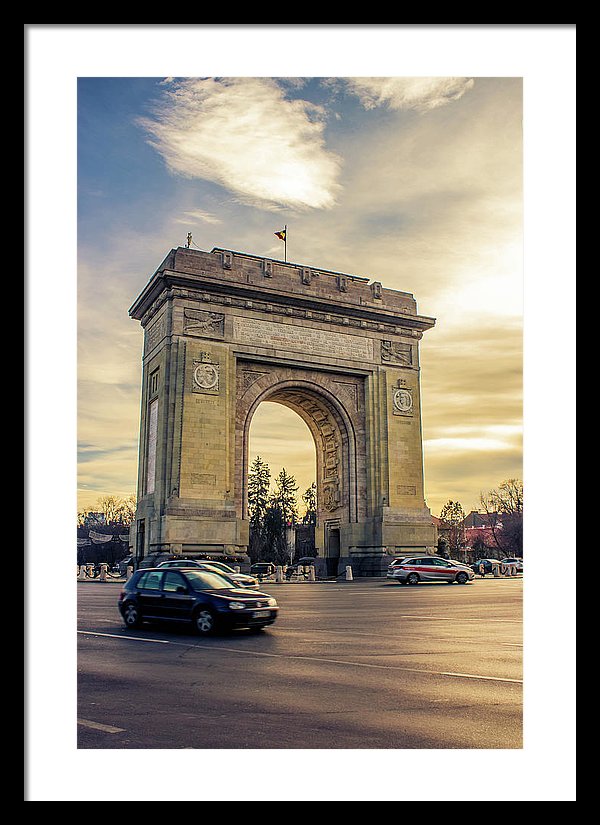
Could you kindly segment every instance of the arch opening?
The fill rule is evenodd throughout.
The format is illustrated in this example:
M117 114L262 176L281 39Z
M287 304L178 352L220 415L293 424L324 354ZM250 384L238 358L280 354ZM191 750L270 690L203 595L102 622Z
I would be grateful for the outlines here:
M249 450L250 430L255 413L265 401L288 408L301 418L312 436L316 460L316 499L315 549L320 557L339 556L341 532L365 515L365 496L359 496L360 483L364 485L364 478L360 477L359 466L364 469L364 460L357 446L357 439L351 418L340 399L327 386L304 380L302 376L281 375L277 377L271 372L255 382L243 395L238 407L238 465L241 471L238 477L241 493L239 504L240 517L247 522L248 516L248 472L252 454ZM338 565L332 558L332 569Z
M262 402L256 409L250 423L248 442L248 469L258 455L267 464L271 473L271 491L273 491L276 478L282 469L294 477L298 485L297 497L301 518L304 514L302 496L311 485L316 482L316 448L314 436L304 419L289 407L279 402L270 400Z

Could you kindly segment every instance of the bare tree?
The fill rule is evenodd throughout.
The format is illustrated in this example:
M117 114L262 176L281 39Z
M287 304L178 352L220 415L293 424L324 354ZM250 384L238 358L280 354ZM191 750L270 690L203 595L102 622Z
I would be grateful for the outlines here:
M508 479L500 484L498 488L480 494L480 502L487 515L493 538L498 548L505 554L513 554L522 558L523 552L523 518L524 496L523 482L519 479Z
M127 526L132 523L135 515L136 507L136 500L135 495L131 494L124 498L108 495L98 499L94 509L86 509L77 513L77 522L78 526L89 525L91 521L98 524ZM103 514L104 520L99 519L96 514Z

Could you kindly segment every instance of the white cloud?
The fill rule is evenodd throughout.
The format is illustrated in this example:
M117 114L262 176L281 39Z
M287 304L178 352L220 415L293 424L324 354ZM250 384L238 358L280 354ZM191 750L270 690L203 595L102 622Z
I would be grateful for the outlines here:
M391 109L409 109L423 113L458 99L474 86L473 78L455 78L449 77L435 78L367 77L358 77L345 79L350 91L355 94L366 109L371 109L384 104Z
M182 216L175 219L176 223L188 224L192 221L199 221L213 225L222 223L222 220L214 215L197 209L183 212Z
M453 453L465 451L469 452L486 451L490 454L505 451L520 451L522 444L522 424L490 424L478 423L474 425L461 425L441 426L437 428L439 436L424 439L424 447L426 451L431 452Z
M166 90L152 117L139 120L149 135L149 141L163 157L169 169L175 174L215 182L235 193L243 202L259 204L264 208L275 208L282 205L298 208L329 208L334 205L341 159L325 149L323 137L324 113L321 108L302 100L287 100L282 87L270 78L204 78L173 82Z

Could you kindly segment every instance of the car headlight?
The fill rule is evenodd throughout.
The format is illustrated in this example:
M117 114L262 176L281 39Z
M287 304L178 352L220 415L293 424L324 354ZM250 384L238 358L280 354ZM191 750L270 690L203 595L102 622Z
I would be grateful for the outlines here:
M236 601L233 601L229 602L229 608L233 610L239 610L244 609L246 608L246 604L242 602Z
M268 606L272 607L277 606L277 604L276 599L271 597L271 598L268 599Z

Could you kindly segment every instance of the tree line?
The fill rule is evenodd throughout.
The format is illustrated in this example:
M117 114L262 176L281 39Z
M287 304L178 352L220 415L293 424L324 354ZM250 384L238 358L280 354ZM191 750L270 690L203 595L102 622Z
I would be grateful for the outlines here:
M105 526L128 527L134 520L136 509L136 496L131 494L125 497L120 497L109 495L99 498L93 508L86 508L79 511L77 515L77 527Z
M270 467L260 456L256 456L249 469L248 482L248 514L250 531L249 554L251 561L263 560L282 565L289 563L293 555L294 528L299 524L316 525L316 482L312 484L301 497L305 507L305 514L300 519L297 495L299 488L295 477L283 468L277 476L272 490Z
M480 493L480 503L482 510L483 525L467 530L465 523L467 516L460 502L449 500L440 513L440 519L446 527L447 539L447 550L449 555L471 549L479 559L489 554L493 557L523 556L523 525L524 495L523 482L519 479L509 479L504 481L495 489Z
M250 524L249 554L252 562L263 560L281 564L289 563L293 550L293 530L298 524L315 526L317 513L317 489L314 481L301 496L305 513L300 517L300 506L297 497L299 486L294 476L283 468L275 479L273 490L270 467L260 456L256 456L250 467L248 479L248 516ZM467 531L465 524L467 516L460 502L449 500L439 513L446 535L440 539L439 549L451 555L471 549L479 558L486 555L523 557L523 515L524 503L523 482L519 479L507 479L494 489L479 494L484 526ZM133 494L125 497L108 495L98 499L94 508L81 510L77 516L78 528L108 528L108 532L124 532L134 520L137 500Z

